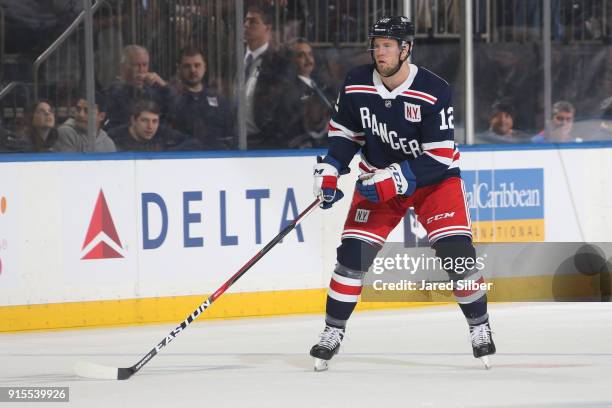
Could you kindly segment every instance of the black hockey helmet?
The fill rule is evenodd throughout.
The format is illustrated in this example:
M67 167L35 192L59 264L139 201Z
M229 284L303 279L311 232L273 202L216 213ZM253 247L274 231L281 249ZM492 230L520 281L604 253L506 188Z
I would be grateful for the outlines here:
M375 24L371 26L368 37L371 43L375 37L392 38L398 40L401 47L413 42L415 33L415 29L413 24L407 17L401 16L394 16L392 17L385 17L378 20Z
M390 77L399 71L402 65L408 58L412 51L412 45L414 38L415 31L413 23L407 17L401 16L394 16L392 17L385 17L378 20L375 24L371 26L368 36L370 44L369 51L376 70L384 77ZM384 75L376 68L374 53L374 39L378 37L396 39L400 48L409 47L405 59L401 59L401 54L395 69L390 73Z

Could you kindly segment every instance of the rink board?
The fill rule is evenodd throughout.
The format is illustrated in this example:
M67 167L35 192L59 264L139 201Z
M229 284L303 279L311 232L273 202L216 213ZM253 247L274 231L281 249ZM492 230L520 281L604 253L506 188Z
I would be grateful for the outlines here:
M316 151L139 155L134 154L3 156L0 161L0 331L173 321L182 319L277 234L283 226L312 201L311 173ZM612 222L612 188L606 176L612 173L612 146L599 144L572 147L507 150L463 149L462 160L474 229L489 230L489 240L508 241L520 231L540 231L524 236L533 241L606 241ZM316 211L256 265L204 317L231 317L323 311L325 293L349 202L346 198L329 211ZM404 241L412 229L401 223L388 239ZM340 180L341 189L350 197L356 172ZM374 302L360 305L364 308L409 306L413 303L385 304Z

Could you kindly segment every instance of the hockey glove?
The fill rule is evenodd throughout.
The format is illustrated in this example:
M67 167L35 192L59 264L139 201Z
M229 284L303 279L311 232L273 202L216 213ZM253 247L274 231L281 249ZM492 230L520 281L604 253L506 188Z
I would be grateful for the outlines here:
M403 161L400 163L394 163L383 169L379 169L372 173L368 173L362 174L357 182L356 188L363 197L372 202L384 202L398 195L410 196L416 189L416 178L407 161Z
M317 157L317 163L314 167L314 185L313 192L316 197L320 197L322 201L320 205L321 208L326 209L331 208L333 204L341 199L344 195L341 191L337 189L337 182L339 175L340 164L337 160L330 156L326 156L325 158ZM340 171L340 174L344 174L348 173L348 168L344 171Z

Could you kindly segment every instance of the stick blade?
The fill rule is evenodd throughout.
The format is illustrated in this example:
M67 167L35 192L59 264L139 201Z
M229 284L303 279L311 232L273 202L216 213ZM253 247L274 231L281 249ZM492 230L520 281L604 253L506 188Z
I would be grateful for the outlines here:
M78 376L86 378L96 379L119 380L119 368L106 366L84 361L79 361L73 367L74 371Z

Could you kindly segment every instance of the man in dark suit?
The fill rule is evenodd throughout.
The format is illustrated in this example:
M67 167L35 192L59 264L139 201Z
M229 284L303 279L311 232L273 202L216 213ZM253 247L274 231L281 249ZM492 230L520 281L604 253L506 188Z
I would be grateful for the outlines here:
M297 99L294 95L295 89L291 82L293 66L290 60L271 43L272 24L274 19L273 8L265 6L253 5L248 8L244 24L244 38L247 46L247 50L244 58L245 68L246 120L247 142L248 149L276 149L289 147L289 140L296 134L295 123L290 122L287 118L298 109Z
M298 38L288 45L289 57L297 70L293 78L293 87L297 90L300 108L299 113L301 117L300 122L301 133L290 141L290 147L318 147L326 145L327 127L333 107L333 102L327 87L319 85L312 76L316 63L312 47L308 41L302 38Z
M244 58L245 72L246 118L247 144L249 149L263 147L266 136L257 124L255 120L255 115L256 107L255 96L256 88L262 86L260 79L261 66L264 56L273 52L270 44L273 18L271 12L264 8L256 6L250 6L247 11L244 23L244 39L246 43L246 52Z

